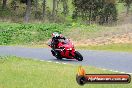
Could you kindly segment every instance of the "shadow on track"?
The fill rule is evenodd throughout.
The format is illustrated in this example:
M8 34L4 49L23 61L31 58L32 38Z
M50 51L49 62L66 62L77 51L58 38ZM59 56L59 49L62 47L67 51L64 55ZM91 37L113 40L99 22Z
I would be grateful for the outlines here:
M62 62L60 61L65 62L79 62L77 60L73 59L66 59L64 58L60 60L56 59L53 59L53 61L57 61Z

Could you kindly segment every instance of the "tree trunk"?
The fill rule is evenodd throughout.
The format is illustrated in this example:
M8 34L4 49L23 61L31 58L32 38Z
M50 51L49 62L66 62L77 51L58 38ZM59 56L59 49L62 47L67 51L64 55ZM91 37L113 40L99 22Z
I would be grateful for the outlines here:
M35 17L37 20L38 16L38 0L35 0Z
M91 21L92 15L92 9L90 7L89 15L90 13L89 18L89 25L91 25Z
M3 0L2 9L5 9L6 7L7 0Z
M63 0L63 10L64 16L66 16L68 12L68 9L67 0Z
M55 12L56 8L56 0L53 0L53 8L52 13L53 21L55 20L55 16L56 10Z
M0 5L2 5L2 0L0 0Z
M126 9L126 15L130 14L129 13L130 6L131 5L127 4Z
M12 7L15 12L18 6L17 5L17 4L16 0L13 0L12 3Z
M46 0L43 0L43 10L42 14L43 18L45 18L46 10L45 12L46 8Z
M27 23L29 21L31 12L31 0L27 0L27 4L26 8L25 17L24 21Z

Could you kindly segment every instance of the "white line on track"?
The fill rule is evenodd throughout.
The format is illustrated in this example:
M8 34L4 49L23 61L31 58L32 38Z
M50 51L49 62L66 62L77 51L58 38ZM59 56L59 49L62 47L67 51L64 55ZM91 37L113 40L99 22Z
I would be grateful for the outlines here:
M39 61L43 61L45 60L41 60Z
M66 63L61 63L64 64L68 64Z
M132 73L123 72L115 70L110 70L102 68L99 68L105 71L109 71L118 73L125 74L132 74Z
M46 61L49 62L53 62L51 61Z
M54 63L61 64L60 62L56 62Z
M119 73L125 74L125 72L121 72Z
M130 74L131 76L132 73L128 73L115 70L110 70L103 68L98 68L101 69L105 71L109 71L118 73L125 74ZM63 63L59 62L47 61L48 62L52 62L58 64L68 64L63 62L61 62ZM38 60L41 61L46 61L44 60Z
M128 74L132 75L132 73L125 73Z

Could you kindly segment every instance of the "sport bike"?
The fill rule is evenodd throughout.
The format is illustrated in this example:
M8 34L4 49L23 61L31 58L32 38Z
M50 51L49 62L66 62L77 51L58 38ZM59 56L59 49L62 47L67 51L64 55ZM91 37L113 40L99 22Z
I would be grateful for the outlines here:
M83 56L77 51L75 50L74 45L70 39L64 39L66 40L62 39L59 39L59 44L58 42L57 47L58 48L54 49L51 50L52 55L56 57L57 59L61 60L62 58L71 59L75 59L79 61L82 61L83 60ZM49 45L52 49L51 45L52 45L52 41L50 40L48 44L48 47Z

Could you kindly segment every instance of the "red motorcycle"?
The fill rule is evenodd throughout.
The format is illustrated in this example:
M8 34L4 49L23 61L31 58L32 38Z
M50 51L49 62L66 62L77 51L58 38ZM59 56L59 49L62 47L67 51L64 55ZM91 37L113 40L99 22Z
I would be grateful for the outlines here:
M53 48L51 51L53 56L54 56L58 59L66 58L67 59L75 59L79 61L82 61L83 60L83 56L77 51L75 49L73 43L68 39L63 40L65 39L59 39L59 42L57 46L57 49L53 50ZM51 40L48 45L51 47Z

